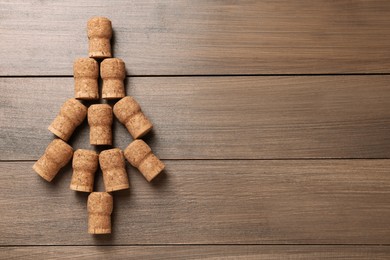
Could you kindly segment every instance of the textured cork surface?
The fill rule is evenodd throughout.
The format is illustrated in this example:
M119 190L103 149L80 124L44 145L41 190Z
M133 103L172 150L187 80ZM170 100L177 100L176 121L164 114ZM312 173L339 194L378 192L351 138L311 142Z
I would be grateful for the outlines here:
M99 161L103 174L103 179L105 188L107 192L126 189L129 188L129 182L128 177L125 166L125 161L124 156L122 150L117 148L106 150L101 152L99 156Z
M165 166L152 152L149 146L142 140L136 140L131 143L128 146L124 151L124 155L131 165L137 168L149 182L153 180L165 167Z
M105 104L97 104L91 105L88 109L88 123L90 127L90 145L112 145L112 128L113 118L112 109L109 105Z
M98 84L99 70L99 66L97 61L91 58L79 58L74 61L73 69L74 75L74 84L75 98L78 99L93 100L99 98Z
M94 181L95 173L98 168L98 154L94 151L82 149L79 149L74 152L73 157L72 165L73 169L73 173L70 186L70 189L77 191L86 192L92 192L94 187Z
M140 105L138 103L134 98L130 96L126 96L117 102L114 106L113 111L115 115L120 122L125 125L127 129L134 139L138 139L148 133L153 127L152 123L149 120L144 114L141 109Z
M59 2L30 0L0 1L1 60L0 129L0 245L0 258L11 259L105 259L109 258L160 259L390 259L390 203L390 47L390 0L306 1L176 1L138 0L128 1L72 0ZM74 96L74 81L71 69L75 55L88 56L87 19L94 15L104 15L111 19L114 31L112 54L124 60L131 77L125 92L134 96L156 128L155 134L149 133L146 142L166 165L167 176L158 176L150 186L132 166L129 172L134 191L114 193L113 236L87 235L87 195L68 190L72 171L69 162L49 184L34 173L31 168L54 137L46 129L65 100ZM75 147L89 149L89 127L81 124L70 139ZM124 149L130 142L130 134L120 126L112 128L114 140Z
M111 46L110 42L112 35L112 27L111 22L108 18L102 17L93 17L88 21L87 26L87 30L89 42L89 57L94 58L107 58L112 56L111 50Z
M44 153L33 166L36 173L49 182L56 176L59 170L63 167L71 160L73 153L72 147L60 139L54 139L47 147Z
M113 197L109 193L105 192L92 192L88 197L87 207L88 211L88 233L93 234L107 234L111 233L111 214L113 210Z
M125 63L121 59L115 58L109 58L101 61L100 73L103 80L102 91L102 98L109 99L115 99L124 98L125 94L124 80L126 76Z
M66 141L70 138L76 127L80 125L86 117L87 113L87 108L77 100L72 98L66 101L62 106L58 115L53 121L48 128L51 132L60 138Z

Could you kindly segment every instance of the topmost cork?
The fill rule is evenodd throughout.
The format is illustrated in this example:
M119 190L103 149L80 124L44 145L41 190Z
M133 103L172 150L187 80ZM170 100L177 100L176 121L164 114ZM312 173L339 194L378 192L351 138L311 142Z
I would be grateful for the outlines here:
M89 50L89 57L94 58L107 58L112 57L110 40L112 36L112 27L111 22L108 18L102 17L92 17L88 22L88 28Z

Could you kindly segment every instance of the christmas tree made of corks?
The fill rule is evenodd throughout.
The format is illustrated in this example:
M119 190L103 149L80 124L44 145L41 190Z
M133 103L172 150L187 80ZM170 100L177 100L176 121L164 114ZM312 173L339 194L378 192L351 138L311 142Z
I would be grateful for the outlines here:
M120 59L112 57L110 41L112 37L112 28L111 21L104 17L93 17L88 21L89 57L76 59L74 63L74 82L75 98L68 99L62 106L59 113L48 128L52 133L58 137L49 144L41 158L34 164L33 169L43 178L49 182L54 178L61 168L65 166L73 157L72 164L73 171L70 189L81 192L90 192L87 203L88 213L88 232L92 234L106 234L111 233L111 215L113 208L113 201L112 192L129 188L129 181L125 166L125 157L130 164L138 169L150 183L166 166L153 154L149 146L140 138L149 132L152 128L152 124L144 114L136 100L125 94L124 80L126 76L125 63ZM113 114L121 123L125 125L134 140L127 147L124 151L117 148L105 150L99 153L91 150L79 149L73 152L72 147L67 142L76 128L87 118L90 129L90 145L112 146L112 132ZM78 100L99 100L99 64L100 60L100 75L102 79L102 99L119 100L113 107L107 104L94 104L87 107ZM99 165L102 171L105 192L93 192L95 174Z

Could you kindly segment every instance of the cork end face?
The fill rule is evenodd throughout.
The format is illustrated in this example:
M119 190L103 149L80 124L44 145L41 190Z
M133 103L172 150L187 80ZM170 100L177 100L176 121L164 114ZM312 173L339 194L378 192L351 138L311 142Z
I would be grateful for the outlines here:
M35 163L32 168L33 168L34 171L41 177L47 181L50 182L53 180L54 176L48 175L46 171L37 163Z
M112 143L112 139L90 139L90 144L93 145L110 145L111 147Z
M74 184L71 184L70 187L71 190L82 192L92 192L93 190L94 189L88 186L82 186Z
M102 93L102 98L105 99L120 99L124 97L125 97L125 93L112 92L108 92L106 93Z
M111 234L111 229L95 228L89 228L88 231L89 234L99 235L100 234Z
M75 91L75 98L79 100L95 100L99 99L99 97L98 93L94 93L81 91L77 91L76 93Z
M89 57L92 58L100 59L111 58L112 56L111 52L106 52L96 51L92 51L94 52L89 52Z
M99 98L99 96L92 96L87 93L76 93L75 96L76 99L81 100L98 100Z
M53 125L52 123L48 128L48 130L54 134L56 136L65 141L68 141L69 137L69 136L56 129Z
M129 184L127 183L128 184L123 184L114 186L106 187L106 192L110 192L122 190L129 189Z

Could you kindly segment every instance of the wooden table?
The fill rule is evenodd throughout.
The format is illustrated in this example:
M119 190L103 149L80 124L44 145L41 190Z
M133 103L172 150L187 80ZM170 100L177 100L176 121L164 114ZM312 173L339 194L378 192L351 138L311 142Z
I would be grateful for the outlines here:
M0 8L0 258L95 258L99 257L165 259L241 258L246 259L318 259L323 258L390 259L390 0L296 1L181 1L133 0L43 1L1 0ZM93 15L108 16L112 21L114 30L113 55L124 60L127 68L126 91L137 99L156 128L144 139L166 165L166 172L150 184L131 166L127 165L132 189L114 193L113 234L109 236L92 236L87 233L86 194L70 191L69 186L72 171L70 165L64 168L52 183L47 183L33 172L32 167L54 136L46 129L64 101L73 96L72 66L74 58L87 56L86 22ZM85 121L69 141L74 148L96 149L89 144L89 127ZM114 122L114 146L124 149L132 139L123 126ZM103 190L100 170L97 174L96 190Z

